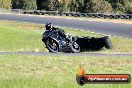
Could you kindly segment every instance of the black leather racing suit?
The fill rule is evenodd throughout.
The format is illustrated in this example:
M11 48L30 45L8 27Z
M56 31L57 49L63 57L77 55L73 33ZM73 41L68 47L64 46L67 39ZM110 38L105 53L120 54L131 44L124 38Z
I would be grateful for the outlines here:
M66 38L66 34L64 30L58 28L52 27L52 30L58 32L60 36L64 37L65 38Z

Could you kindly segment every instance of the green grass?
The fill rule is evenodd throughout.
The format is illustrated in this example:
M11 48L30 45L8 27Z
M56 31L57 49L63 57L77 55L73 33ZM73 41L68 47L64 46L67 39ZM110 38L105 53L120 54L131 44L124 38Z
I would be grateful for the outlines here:
M40 24L26 23L10 21L0 21L0 47L0 51L27 51L42 52L46 52L48 51L45 47L44 43L41 40L41 36L44 30L44 25ZM107 53L132 53L132 40L130 39L117 38L111 37L111 38L114 48L110 50L104 49L100 51L96 51L98 52ZM97 37L101 37L102 35L94 33L88 32L88 31L86 32L78 30L74 30L70 28L68 28L60 27L63 29L68 33L71 35L76 36L76 35L81 36L88 36Z
M15 22L11 23L5 21L5 23L1 23L4 21L0 22L0 42L1 40L0 44L1 48L0 46L0 51L41 51L41 48L43 48L42 52L43 51L46 51L46 48L44 48L44 45L41 40L41 34L42 30L32 30L34 27L32 25L28 26L29 25L24 25L20 23L19 24Z
M88 74L128 74L132 75L132 61L131 57L110 57L108 56L104 57L76 56L46 56L42 56L20 55L0 55L0 88L81 88L76 82L76 76L78 67L81 65L83 66ZM9 21L0 21L0 51L25 51L44 52L48 50L45 47L45 46L41 40L41 35L44 30L43 27L45 25L39 24L23 23L19 22ZM103 50L97 52L108 53L132 53L132 40L116 38L111 37L114 48L110 50L103 49ZM84 85L83 88L132 88L132 84L128 84L92 84ZM60 27L62 28L67 32L72 35L87 36L91 36L100 37L103 35L94 34L96 33L86 32L77 30L73 30L66 28Z
M76 82L76 76L78 67L81 65L85 68L87 74L128 74L132 75L132 61L131 57L98 57L78 56L73 56L75 57L67 56L68 57L62 56L35 56L17 55L4 55L0 56L0 88L80 88L80 87ZM130 84L92 84L84 85L83 88L131 88L132 86L131 82Z

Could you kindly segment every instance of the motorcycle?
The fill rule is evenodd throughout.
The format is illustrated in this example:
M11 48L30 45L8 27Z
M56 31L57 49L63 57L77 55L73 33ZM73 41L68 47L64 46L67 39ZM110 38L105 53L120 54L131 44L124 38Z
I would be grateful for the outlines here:
M91 37L87 36L86 38L86 36L82 37L74 36L75 37L68 35L66 35L66 37L61 36L57 31L53 30L47 30L43 33L42 37L42 41L45 43L46 47L49 51L50 52L56 53L59 52L77 53L81 52L79 51L95 50L99 50L105 47L107 49L111 49L113 47L110 39L108 36L106 36L99 38Z
M49 51L50 52L56 53L59 52L66 52L79 53L80 51L80 47L76 42L72 36L67 36L67 38L65 38L61 36L60 35L57 31L52 30L52 31L47 30L43 33L42 37L42 41L45 43L46 47Z

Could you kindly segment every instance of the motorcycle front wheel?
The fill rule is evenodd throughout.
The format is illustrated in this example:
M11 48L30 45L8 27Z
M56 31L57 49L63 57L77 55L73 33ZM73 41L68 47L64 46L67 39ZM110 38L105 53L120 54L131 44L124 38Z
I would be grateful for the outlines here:
M55 53L59 52L59 47L57 42L56 41L52 39L48 39L46 42L46 47L49 51L50 52Z

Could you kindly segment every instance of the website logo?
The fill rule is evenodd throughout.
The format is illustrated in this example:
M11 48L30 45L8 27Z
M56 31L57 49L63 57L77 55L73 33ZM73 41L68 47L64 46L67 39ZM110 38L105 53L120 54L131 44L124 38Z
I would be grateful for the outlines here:
M130 83L131 81L131 76L128 74L86 74L86 73L83 67L81 65L79 68L78 74L76 76L76 80L79 85L90 84L100 84L101 83L114 84L117 83L115 84Z

